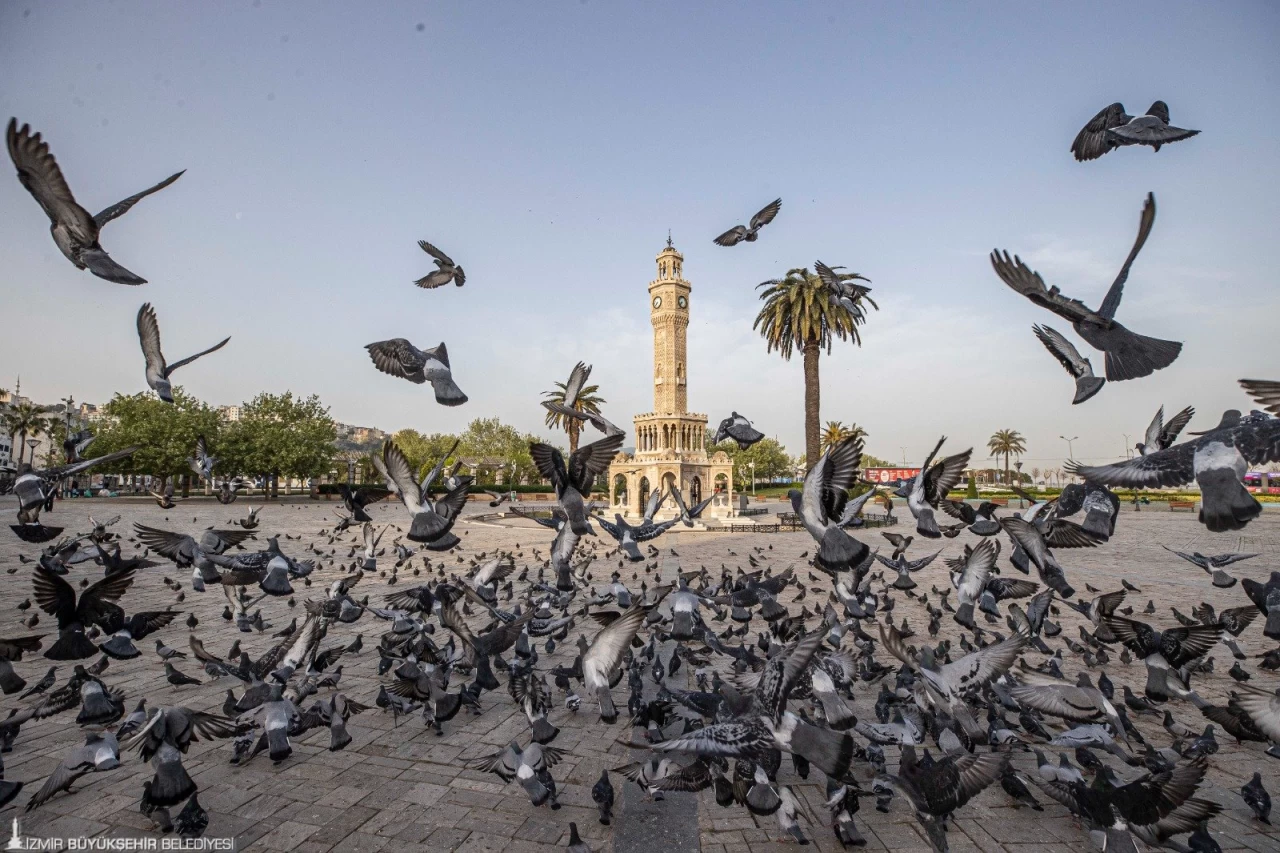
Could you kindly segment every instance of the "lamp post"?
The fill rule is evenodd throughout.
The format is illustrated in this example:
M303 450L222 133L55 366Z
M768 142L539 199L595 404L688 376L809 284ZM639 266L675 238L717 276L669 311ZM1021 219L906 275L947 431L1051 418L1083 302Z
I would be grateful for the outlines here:
M33 469L36 458L36 448L40 441L36 438L29 438L25 440L27 445L30 449L30 464Z
M902 462L904 469L907 465L906 454L906 448L903 446L899 446L902 453Z
M1014 466L1017 472L1017 477L1019 490L1021 490L1021 471L1023 464L1021 460L1015 461ZM1024 503L1023 498L1019 494L1019 507L1023 509Z
M752 486L752 492L753 498L756 494L755 467L756 467L754 461L750 461L748 464L751 472Z
M355 471L355 459L349 456L347 460L347 479L348 485L354 485Z
M1130 434L1122 434L1125 440L1124 449L1126 459L1132 458L1133 452L1133 447L1130 442Z
M1069 438L1060 434L1060 438L1068 443L1069 452L1068 453L1069 459L1074 460L1073 445L1074 440L1078 440L1078 436Z

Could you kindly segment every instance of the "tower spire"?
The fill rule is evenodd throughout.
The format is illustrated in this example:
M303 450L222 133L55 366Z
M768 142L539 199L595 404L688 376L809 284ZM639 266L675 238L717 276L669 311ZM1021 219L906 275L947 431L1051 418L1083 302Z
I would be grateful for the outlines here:
M673 248L673 243L671 234L671 230L669 227L668 231L667 246L669 248Z

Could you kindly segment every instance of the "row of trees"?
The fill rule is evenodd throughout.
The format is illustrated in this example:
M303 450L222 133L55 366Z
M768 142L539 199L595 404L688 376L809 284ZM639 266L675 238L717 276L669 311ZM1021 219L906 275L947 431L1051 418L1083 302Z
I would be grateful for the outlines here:
M316 396L296 397L290 392L280 395L262 393L241 406L240 420L224 421L217 410L175 387L173 404L165 403L149 392L129 396L117 395L104 408L105 419L94 426L96 438L85 455L94 458L135 444L141 448L129 458L101 467L97 472L124 475L149 475L167 483L169 478L190 474L187 459L193 455L196 438L204 435L211 455L216 456L215 477L240 475L270 479L274 487L280 477L295 478L319 477L330 472L336 453L336 429L327 409Z
M471 475L473 462L478 484L491 484L500 481L506 484L540 483L542 478L534 465L529 452L530 443L543 441L539 436L522 432L495 417L474 419L457 435L441 433L424 434L412 428L397 431L392 437L412 467L422 474L448 453L446 467L460 460L464 462L464 473ZM367 456L359 461L371 473L372 465ZM574 440L575 434L570 431L570 441ZM458 447L451 453L455 440Z

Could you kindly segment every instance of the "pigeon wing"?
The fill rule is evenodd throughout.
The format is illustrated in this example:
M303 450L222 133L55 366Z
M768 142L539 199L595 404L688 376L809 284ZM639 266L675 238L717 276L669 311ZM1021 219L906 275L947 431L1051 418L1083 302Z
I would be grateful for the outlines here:
M572 370L564 389L564 404L571 407L575 403L591 372L592 368L583 362L579 361Z
M1159 437L1160 447L1166 447L1173 444L1177 437L1195 414L1195 408L1190 406L1185 408L1172 417L1164 426Z
M1105 136L1108 130L1126 123L1132 118L1125 113L1122 103L1116 102L1103 109L1084 126L1073 141L1071 150L1076 160L1082 162L1096 159L1111 150L1116 145Z
M163 377L167 375L166 363L162 352L159 328L154 309L149 303L144 303L140 309L137 318L137 329L142 350L146 363L147 373Z
M165 375L170 375L179 368L184 366L204 356L220 349L230 341L230 335L218 343L207 349L168 365Z
M151 187L114 204L95 215L93 219L99 229L112 220L126 213L139 201L147 196L167 187L173 183L184 174L185 169L174 174Z
M1151 231L1155 219L1156 207L1153 193L1148 193L1140 218L1140 225L1138 234L1125 262L1096 313L1107 320L1113 319L1122 297L1124 286L1129 274L1130 267L1145 243Z
M419 240L418 244L421 249L435 259L448 266L454 266L453 261L443 252L425 240Z
M1077 300L1067 298L1046 288L1043 280L1039 274L1031 269L1015 254L1011 259L1008 253L994 250L989 258L996 273L1008 286L1034 303L1055 313L1074 324L1095 316L1087 307Z
M1077 378L1092 375L1091 363L1086 359L1082 357L1073 343L1051 327L1034 325L1032 330L1036 336L1045 347L1073 377Z
M1063 468L1069 473L1107 487L1165 487L1181 485L1190 482L1195 477L1194 464L1195 447L1193 442L1186 442L1149 455L1107 465L1087 466L1070 461Z
M1275 415L1280 415L1280 382L1276 381L1241 379L1239 383L1246 392L1269 412Z
M379 371L400 378L408 379L417 384L423 384L427 379L422 374L425 363L424 355L406 339L398 338L365 345L372 361Z
M395 491L413 515L422 511L419 486L415 480L408 462L394 441L388 440L383 449L382 459L389 481L395 485Z
M10 156L18 172L19 180L40 205L53 223L61 223L70 230L77 241L87 245L97 243L97 226L86 210L77 203L53 155L39 133L32 134L28 124L18 128L16 119L11 118L7 128L6 140Z
M570 457L568 465L569 480L581 493L589 491L595 477L607 470L611 462L621 449L624 438L623 434L605 437L578 449Z
M750 230L757 230L764 225L771 223L776 216L780 209L781 199L778 198L764 207L751 218L750 225Z
M76 599L74 590L66 581L41 565L37 565L33 581L36 603L47 613L57 618L60 626L75 619L76 610L75 603Z
M964 470L968 464L972 451L971 448L961 453L947 457L929 469L924 482L924 489L926 500L931 504L936 506L959 482Z

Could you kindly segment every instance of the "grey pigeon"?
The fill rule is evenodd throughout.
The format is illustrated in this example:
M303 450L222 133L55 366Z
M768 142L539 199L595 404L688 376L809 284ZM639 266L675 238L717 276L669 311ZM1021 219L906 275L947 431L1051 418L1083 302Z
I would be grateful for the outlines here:
M530 455L541 476L549 480L555 488L556 496L573 532L579 536L593 534L588 522L585 500L592 490L596 477L605 472L621 448L624 435L610 435L579 448L571 454L567 464L558 449L545 443L530 443Z
M1011 259L1008 252L993 251L990 257L995 272L1008 286L1034 303L1070 321L1074 329L1087 343L1105 353L1105 373L1107 381L1121 381L1144 377L1171 364L1181 352L1182 344L1138 335L1126 328L1114 319L1122 297L1131 266L1149 235L1154 222L1156 209L1154 195L1148 194L1142 213L1138 235L1122 268L1096 311L1090 309L1078 300L1064 297L1057 287L1047 288L1039 273L1032 270L1016 255Z
M1135 449L1143 456L1166 449L1173 445L1178 436L1195 414L1195 409L1189 406L1177 413L1166 423L1163 418L1164 412L1162 405L1146 429L1144 436L1144 441L1135 445Z
M138 312L136 325L141 347L145 361L147 385L165 402L173 403L172 388L170 380L171 374L178 369L208 354L220 349L229 342L230 337L225 338L214 346L171 364L167 363L162 351L157 318L155 312L150 303L144 303Z
M457 406L467 402L468 398L454 382L447 350L444 342L433 348L422 350L403 337L371 343L366 347L375 366L381 372L418 384L431 383L438 404L448 406Z
M741 242L755 242L758 238L758 233L761 228L773 221L780 209L781 199L779 198L768 204L754 215L747 226L737 225L715 238L714 242L718 245L728 247L734 246Z
M431 289L438 288L452 281L459 287L463 286L466 280L465 273L462 267L455 264L449 256L425 240L419 240L418 245L422 250L432 257L437 269L426 276L415 281L416 285L422 288Z
M122 215L141 199L170 185L182 175L181 171L153 186L111 206L93 216L77 203L47 143L25 123L19 129L16 118L11 118L6 131L7 147L21 183L34 197L51 221L51 232L58 249L79 269L88 269L95 275L106 280L127 285L140 285L147 282L114 261L100 245L99 236L101 228L110 221Z
M728 439L733 439L738 445L740 449L744 450L763 439L765 435L752 427L751 422L734 410L730 416L721 421L712 443L718 444Z
M1077 161L1088 161L1096 159L1116 148L1129 145L1149 145L1156 151L1165 144L1186 139L1198 134L1200 130L1189 130L1171 126L1168 108L1165 102L1158 100L1152 104L1146 114L1134 117L1126 113L1122 103L1116 102L1103 109L1083 127L1072 143L1071 150Z
M1034 325L1033 332L1045 347L1062 365L1075 380L1076 390L1072 401L1073 405L1085 402L1098 393L1105 384L1105 379L1094 375L1091 360L1082 356L1072 342L1056 330L1048 326Z

